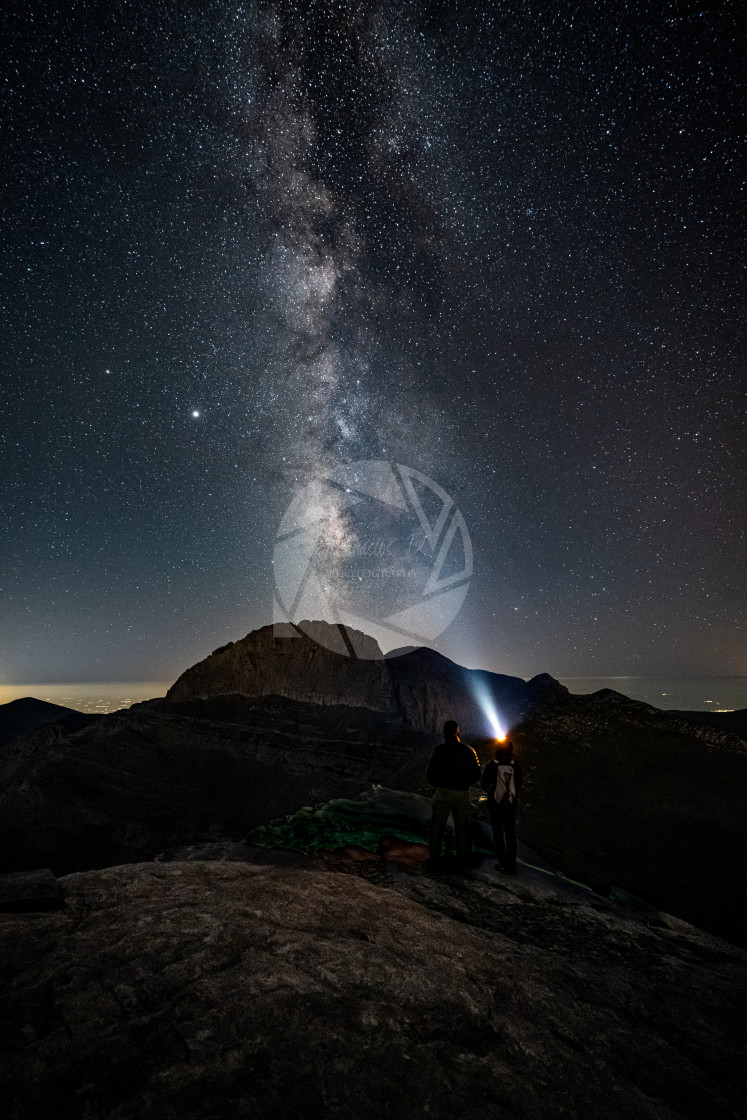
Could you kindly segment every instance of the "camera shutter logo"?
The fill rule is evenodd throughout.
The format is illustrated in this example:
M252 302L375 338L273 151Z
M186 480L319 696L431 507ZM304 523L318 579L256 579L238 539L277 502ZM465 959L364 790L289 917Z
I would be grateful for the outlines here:
M428 476L410 467L381 460L366 460L341 465L321 477L313 478L295 494L283 516L276 538L273 557L275 580L273 621L279 623L323 620L359 630L375 638L383 650L433 640L453 621L465 600L473 570L473 553L470 535L462 515L447 492ZM320 549L344 549L344 518L356 507L355 514L365 513L365 502L372 503L376 511L387 511L421 536L421 556L432 558L427 576L406 607L378 618L355 612L325 581L326 574L319 563ZM344 654L350 653L342 641L320 639L319 631L301 626L314 640ZM462 568L454 573L451 552L461 547ZM373 656L367 647L355 651L357 656ZM431 516L427 514L420 496L427 498Z

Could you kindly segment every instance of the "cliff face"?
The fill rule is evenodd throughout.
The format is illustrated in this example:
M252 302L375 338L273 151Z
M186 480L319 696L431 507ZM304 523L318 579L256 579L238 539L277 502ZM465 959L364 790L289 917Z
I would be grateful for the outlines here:
M412 728L439 733L446 719L456 719L465 738L490 736L492 731L477 697L484 696L491 698L497 707L505 729L512 727L539 704L556 695L567 695L567 689L545 674L528 682L520 678L465 668L424 646L387 662L398 708L404 721Z
M396 710L389 677L383 657L374 639L357 631L350 631L322 622L304 622L303 626L326 644L320 645L305 633L290 626L281 628L287 632L279 637L271 624L254 631L241 640L222 647L183 673L167 693L167 698L174 701L200 700L230 695L240 695L249 697L277 695L318 705L346 705L394 715ZM359 659L348 652L354 649L350 634L356 643L367 644L366 659Z
M272 626L264 627L220 649L182 674L166 695L170 701L200 700L231 695L254 697L278 695L321 706L341 704L364 708L400 719L411 729L439 734L446 719L457 719L465 735L487 735L491 732L477 698L481 692L492 697L509 726L551 696L568 694L565 688L546 674L527 682L521 679L462 667L429 648L417 648L400 656L383 658L374 640L358 631L321 622L303 622L304 631L287 626L285 636L277 636ZM303 631L315 635L325 645L320 645ZM365 643L365 658L355 656Z

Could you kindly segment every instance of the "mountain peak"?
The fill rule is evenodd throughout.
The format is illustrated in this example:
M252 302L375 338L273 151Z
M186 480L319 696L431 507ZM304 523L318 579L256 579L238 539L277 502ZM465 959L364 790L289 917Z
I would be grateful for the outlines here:
M183 673L167 693L167 700L203 700L230 695L255 696L276 695L321 705L343 705L366 708L401 720L414 730L439 733L446 719L457 719L466 735L488 737L493 733L482 704L488 699L497 709L505 726L512 726L539 703L568 693L566 689L546 673L528 682L520 678L463 667L428 646L403 647L396 656L383 656L377 642L364 632L318 620L298 623L261 627L237 642L225 645Z

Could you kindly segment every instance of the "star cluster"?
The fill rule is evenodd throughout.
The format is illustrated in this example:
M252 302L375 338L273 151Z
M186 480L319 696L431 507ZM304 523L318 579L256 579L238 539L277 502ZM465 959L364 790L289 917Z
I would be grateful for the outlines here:
M744 190L744 80L734 4L536 4L348 3L80 3L30 3L8 18L3 75L11 175L4 214L3 517L0 527L0 675L9 680L169 677L219 644L272 620L272 548L279 521L299 482L340 462L382 458L427 473L455 497L472 535L475 568L468 601L436 647L464 663L521 674L747 674L744 635L744 235L738 216Z

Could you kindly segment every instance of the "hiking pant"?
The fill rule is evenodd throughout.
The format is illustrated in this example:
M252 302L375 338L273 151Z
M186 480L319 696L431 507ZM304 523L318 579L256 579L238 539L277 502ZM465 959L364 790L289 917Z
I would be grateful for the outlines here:
M488 803L497 860L507 871L512 872L516 871L517 848L516 831L517 805L516 801L511 804L505 803L499 804L489 798Z
M432 811L429 842L429 853L432 861L437 862L442 859L442 846L449 815L453 818L457 856L460 863L467 867L471 865L472 848L468 820L470 808L469 791L441 788L437 788L432 799Z

